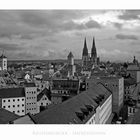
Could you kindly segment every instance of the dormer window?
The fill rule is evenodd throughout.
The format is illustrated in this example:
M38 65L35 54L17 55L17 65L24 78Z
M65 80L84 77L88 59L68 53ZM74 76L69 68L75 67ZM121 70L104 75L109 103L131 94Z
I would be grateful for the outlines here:
M83 118L85 118L83 113L81 112L76 112L77 117L82 121L85 119Z

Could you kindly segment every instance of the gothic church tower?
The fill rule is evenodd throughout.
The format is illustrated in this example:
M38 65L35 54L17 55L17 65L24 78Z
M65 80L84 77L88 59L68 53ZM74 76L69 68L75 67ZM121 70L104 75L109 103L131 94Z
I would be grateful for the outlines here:
M82 66L85 67L88 65L89 58L88 54L88 50L86 40L86 38L85 38L83 51L82 56Z

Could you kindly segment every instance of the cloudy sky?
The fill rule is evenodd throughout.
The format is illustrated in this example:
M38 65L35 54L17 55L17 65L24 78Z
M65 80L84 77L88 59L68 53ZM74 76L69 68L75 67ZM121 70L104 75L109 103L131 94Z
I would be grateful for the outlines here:
M0 54L4 49L6 56L7 54L8 59L46 59L65 59L71 50L76 58L81 58L84 41L85 36L87 39L87 43L89 51L91 50L93 36L95 37L96 45L98 56L100 56L101 60L122 61L131 61L134 55L140 60L140 10L39 10L14 10L10 11L6 10L0 10Z

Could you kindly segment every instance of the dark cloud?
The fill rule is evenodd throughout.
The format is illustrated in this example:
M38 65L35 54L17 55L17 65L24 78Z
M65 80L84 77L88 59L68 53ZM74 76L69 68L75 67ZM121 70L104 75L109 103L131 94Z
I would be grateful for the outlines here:
M119 19L128 20L133 20L140 19L139 16L140 14L140 10L125 10L122 15L119 15L118 17Z
M117 23L113 23L114 27L116 27L118 29L122 29L123 24L119 23L115 22Z
M6 38L11 39L12 35L13 34L7 33L2 33L1 35L0 33L0 38Z
M93 20L91 20L84 24L84 23L79 24L74 22L73 21L73 20L78 19L83 17L88 14L87 13L86 11L74 10L52 10L54 11L48 10L47 12L39 11L24 11L20 12L20 17L22 21L23 22L28 25L30 26L34 26L38 28L44 28L46 31L54 33L55 32L69 30L79 30L89 28L99 28L101 27L99 23Z
M135 35L131 35L121 34L117 34L116 37L117 39L124 40L138 40L138 37Z
M4 43L0 43L0 50L13 51L13 52L17 50L21 50L23 49L16 44L12 44Z
M101 28L101 25L97 22L93 20L88 21L86 24L85 24L87 28Z

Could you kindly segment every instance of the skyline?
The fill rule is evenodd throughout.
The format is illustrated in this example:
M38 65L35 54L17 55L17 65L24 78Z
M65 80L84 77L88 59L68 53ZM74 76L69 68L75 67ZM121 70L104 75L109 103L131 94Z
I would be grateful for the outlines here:
M134 54L139 61L140 57L139 55L140 51L140 47L139 49L140 39L139 37L140 33L139 26L140 28L140 10L0 10L0 17L1 18L0 25L0 48L1 54L3 50L4 50L8 58L12 60L17 59L21 60L54 59L65 59L70 51L72 51L74 55L75 59L81 59L85 36L87 40L87 45L89 52L91 49L93 36L95 38L95 42L97 51L97 55L101 58L101 61L105 61L109 60L114 61L132 61Z

